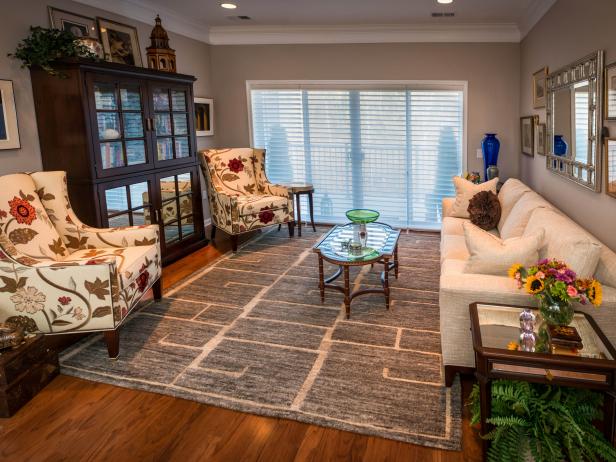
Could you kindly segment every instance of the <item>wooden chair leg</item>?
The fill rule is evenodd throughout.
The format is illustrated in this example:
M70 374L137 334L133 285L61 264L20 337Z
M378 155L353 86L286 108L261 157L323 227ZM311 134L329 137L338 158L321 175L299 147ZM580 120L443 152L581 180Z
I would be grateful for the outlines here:
M114 330L106 331L103 332L106 343L108 354L110 359L116 359L119 355L119 348L120 336L119 327Z
M233 252L237 252L238 244L238 235L234 234L235 235L231 235L231 239L232 249Z
M308 194L309 206L310 220L313 231L316 232L316 229L314 219L314 210L313 197L313 193L311 192Z
M293 237L294 235L295 222L293 221L289 221L288 224L289 237Z
M152 285L154 300L159 301L163 298L162 283L162 276L154 283L153 287Z

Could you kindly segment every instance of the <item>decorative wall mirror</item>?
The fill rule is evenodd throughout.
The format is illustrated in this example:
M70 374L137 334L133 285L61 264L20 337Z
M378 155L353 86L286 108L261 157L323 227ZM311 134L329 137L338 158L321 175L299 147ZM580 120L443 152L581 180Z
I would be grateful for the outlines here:
M546 123L547 127L547 168L552 171L596 192L601 191L601 171L602 149L601 143L603 80L603 51L601 50L580 60L549 74L547 81Z

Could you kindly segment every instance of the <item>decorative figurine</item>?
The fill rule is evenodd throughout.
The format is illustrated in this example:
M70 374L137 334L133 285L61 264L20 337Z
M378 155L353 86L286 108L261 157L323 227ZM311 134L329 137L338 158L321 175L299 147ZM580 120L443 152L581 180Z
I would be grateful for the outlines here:
M169 38L166 30L162 27L160 18L157 14L156 20L155 18L156 23L150 35L151 45L146 48L147 52L147 60L149 68L170 72L177 72L175 50L169 47Z

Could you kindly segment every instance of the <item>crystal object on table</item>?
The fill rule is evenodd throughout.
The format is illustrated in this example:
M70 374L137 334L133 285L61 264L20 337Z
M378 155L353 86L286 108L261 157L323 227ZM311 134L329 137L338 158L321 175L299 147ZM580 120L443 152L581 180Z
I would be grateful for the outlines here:
M524 309L520 314L520 328L524 331L534 331L535 326L536 318L535 314L533 313L531 309Z
M529 352L534 352L535 350L537 336L534 332L536 317L534 313L529 309L524 309L519 315L521 333L520 334L520 344L522 351Z

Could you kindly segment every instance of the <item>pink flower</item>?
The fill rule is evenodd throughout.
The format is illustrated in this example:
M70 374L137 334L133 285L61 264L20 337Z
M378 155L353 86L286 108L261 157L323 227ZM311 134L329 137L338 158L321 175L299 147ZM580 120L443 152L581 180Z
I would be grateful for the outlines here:
M580 302L582 305L586 305L587 301L586 297L584 295L580 295Z
M571 297L575 297L578 295L578 291L574 286L570 285L568 285L567 288L567 294Z
M540 271L538 272L537 272L535 276L539 279L545 279L545 273L541 271Z

